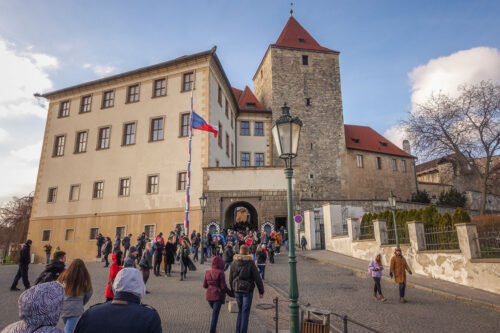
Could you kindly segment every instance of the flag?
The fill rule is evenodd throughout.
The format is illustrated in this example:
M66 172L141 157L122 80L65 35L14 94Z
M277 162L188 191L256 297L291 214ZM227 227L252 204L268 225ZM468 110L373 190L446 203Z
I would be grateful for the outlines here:
M208 124L207 123L203 118L193 111L192 112L192 128L194 129L211 132L214 133L214 137L217 138L218 133L218 129L217 126L212 126Z

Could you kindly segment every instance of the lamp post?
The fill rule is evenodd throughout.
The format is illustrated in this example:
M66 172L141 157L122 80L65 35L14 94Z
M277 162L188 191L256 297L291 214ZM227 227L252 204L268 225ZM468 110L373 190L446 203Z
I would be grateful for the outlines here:
M293 215L292 178L293 174L292 161L297 155L297 151L302 123L298 117L292 117L289 112L290 108L284 103L281 116L275 122L272 129L272 133L279 158L284 159L285 167L284 173L288 184L287 195L288 221L289 239L295 240L295 231L293 223ZM289 306L290 314L290 332L295 333L299 333L300 329L299 322L298 287L296 267L295 242L290 242L288 255L289 259L289 296L290 302Z
M203 192L202 195L199 199L200 201L200 205L202 212L201 231L202 229L201 235L202 239L200 241L202 242L204 235L205 230L204 229L204 216L207 200L207 198ZM204 264L204 256L203 247L201 248L202 254L201 252L200 264Z
M398 234L397 229L397 225L395 212L396 206L396 198L391 189L389 198L388 199L391 209L393 217L394 230L395 234L396 242L396 247L399 248L400 246Z

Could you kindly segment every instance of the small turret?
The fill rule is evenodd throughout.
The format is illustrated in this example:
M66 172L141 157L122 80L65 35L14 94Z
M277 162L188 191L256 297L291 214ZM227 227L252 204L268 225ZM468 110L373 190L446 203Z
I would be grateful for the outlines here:
M403 149L406 153L411 155L411 147L409 141L405 139L403 142Z

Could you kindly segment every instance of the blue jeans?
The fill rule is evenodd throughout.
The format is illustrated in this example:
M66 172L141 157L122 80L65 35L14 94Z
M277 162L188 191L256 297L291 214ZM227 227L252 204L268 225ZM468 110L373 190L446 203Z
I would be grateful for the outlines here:
M80 317L78 316L74 317L64 317L62 318L63 322L65 325L64 332L67 333L72 333L74 330Z
M288 240L283 241L285 242L285 246L287 251L289 250L289 245Z
M210 327L210 333L215 333L216 331L219 314L222 305L221 301L209 301L209 304L212 309L212 315Z
M46 263L49 264L50 262L50 253L48 254L46 254Z
M253 296L253 292L248 293L235 293L235 298L238 305L238 309L239 309L236 326L236 333L247 333L249 318Z
M225 262L224 268L224 272L225 271L231 266L232 262Z
M402 298L404 298L405 294L405 290L406 284L404 283L399 283L399 296Z
M266 264L258 264L258 269L261 276L262 280L264 280L265 272Z

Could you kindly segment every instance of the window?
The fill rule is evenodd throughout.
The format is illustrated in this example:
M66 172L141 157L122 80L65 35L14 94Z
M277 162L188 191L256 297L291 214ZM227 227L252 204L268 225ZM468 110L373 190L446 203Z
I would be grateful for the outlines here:
M115 235L117 236L119 235L121 239L125 236L125 226L118 226L120 227L116 227L116 230Z
M397 161L396 159L392 159L392 167L393 171L397 171Z
M402 172L406 172L406 162L405 160L401 160L401 168Z
M247 121L241 121L240 126L240 135L245 136L246 136L250 135L249 126L249 122Z
M230 145L229 136L226 132L226 154L229 158L230 154L229 149Z
M90 95L88 95L81 98L80 113L84 113L92 111L91 110L91 106L92 96Z
M54 188L49 188L48 193L48 197L47 202L50 203L54 203L56 202L57 192L57 187L52 187Z
M135 144L135 140L136 126L135 122L131 122L133 123L128 123L124 124L122 145L131 145Z
M129 86L127 92L127 102L129 103L138 102L139 100L139 85L137 84L138 85Z
M380 157L376 157L376 163L377 169L380 169L378 170L382 169L382 161Z
M144 227L144 231L145 235L151 239L153 239L154 238L156 233L155 232L155 225L145 225Z
M220 165L220 164L219 160L216 160L216 167L219 167Z
M102 199L103 197L104 182L102 181L95 181L93 187L93 199Z
M246 152L241 152L241 161L240 165L243 167L246 167L250 166L250 153Z
M301 43L305 43L305 39L301 38L297 38L298 42Z
M235 144L231 143L231 164L234 165L234 145Z
M97 149L108 149L110 146L110 135L111 127L102 127L104 128L100 128L98 134L98 145Z
M306 106L310 106L311 104L311 98L306 98Z
M102 108L106 108L113 107L114 105L114 90L108 90L110 91L106 91L103 93L103 97Z
M306 55L302 55L302 64L304 65L308 65L308 56Z
M232 111L231 114L231 128L234 128L234 116Z
M60 103L59 113L58 117L60 118L67 117L69 116L70 106L70 101L64 101Z
M218 86L218 103L221 107L222 105L222 90L220 86Z
M228 120L229 117L229 108L227 99L225 99L225 115Z
M165 96L166 94L166 79L159 79L154 81L154 90L153 97L158 97Z
M255 166L264 166L264 153L255 153Z
M255 109L256 107L256 103L251 102L247 102L245 106L247 110L248 109Z
M75 235L74 229L66 229L65 234L65 241L70 241L74 240L74 233Z
M55 137L54 146L53 156L62 156L64 155L65 141L65 135L60 135Z
M70 191L69 200L71 201L75 201L79 200L80 192L80 185L71 185L70 187Z
M186 185L187 173L185 172L180 172L179 174L178 172L177 183L177 190L184 190L186 189Z
M363 168L363 155L356 155L357 159L357 167L359 168Z
M130 194L130 178L120 178L119 183L119 196L129 196Z
M97 236L99 232L99 228L90 228L90 232L89 237L90 240L94 240L97 239Z
M264 135L263 128L263 122L255 122L254 135L257 136L262 136Z
M183 76L182 91L188 91L193 89L194 77L194 73L192 72L188 73L184 73Z
M163 118L161 117L159 118L155 118L151 120L150 135L150 141L158 141L163 140Z
M74 153L81 153L86 152L88 136L88 132L86 131L79 131L81 132L77 132L76 136L75 149Z
M149 175L147 179L147 193L150 194L158 193L159 191L159 176L157 175Z
M42 241L50 241L51 231L52 230L43 230L42 235Z
M180 136L183 137L187 137L189 134L189 126L190 114L188 113L181 115L180 130Z
M223 148L223 144L222 140L224 139L222 137L223 129L222 125L219 121L218 126L219 133L221 133L218 137L218 144L220 148Z

